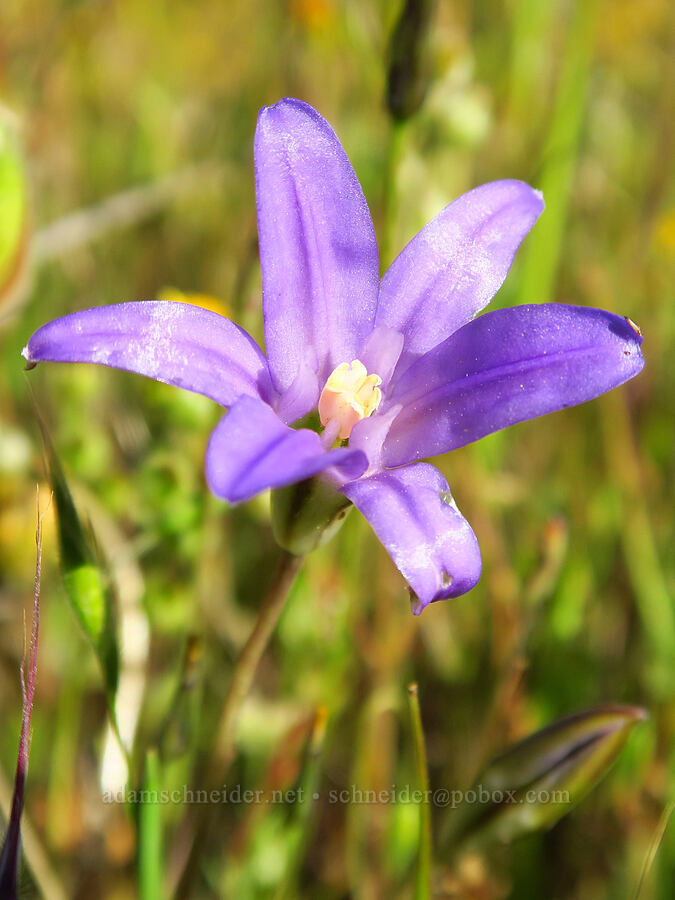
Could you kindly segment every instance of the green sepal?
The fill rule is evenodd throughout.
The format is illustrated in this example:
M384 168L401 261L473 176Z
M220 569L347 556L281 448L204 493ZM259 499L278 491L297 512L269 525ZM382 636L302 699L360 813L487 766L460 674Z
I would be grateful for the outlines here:
M271 498L272 525L275 538L279 546L296 555L304 555L331 539L340 527L351 507L351 502L331 485L318 478L310 478L298 483L273 491Z

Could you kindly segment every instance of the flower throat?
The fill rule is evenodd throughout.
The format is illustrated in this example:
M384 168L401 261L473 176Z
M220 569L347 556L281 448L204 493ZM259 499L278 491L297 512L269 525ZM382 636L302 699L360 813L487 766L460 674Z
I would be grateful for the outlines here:
M337 438L344 440L349 439L352 429L359 421L372 415L378 408L382 399L382 393L379 387L383 380L376 374L368 374L366 367L360 360L354 360L350 363L342 363L335 368L327 380L319 399L318 410L321 423L324 428L322 441L326 447L332 445Z

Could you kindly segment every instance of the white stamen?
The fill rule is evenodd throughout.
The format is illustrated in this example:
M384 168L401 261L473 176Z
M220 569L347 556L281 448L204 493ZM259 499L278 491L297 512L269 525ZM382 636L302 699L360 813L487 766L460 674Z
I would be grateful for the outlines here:
M338 436L342 440L348 439L355 424L373 414L380 405L382 394L379 386L383 380L376 374L369 374L361 361L355 360L350 363L343 363L336 367L327 380L319 400L318 408L321 424L326 427L324 445L330 446ZM328 437L332 438L327 445Z

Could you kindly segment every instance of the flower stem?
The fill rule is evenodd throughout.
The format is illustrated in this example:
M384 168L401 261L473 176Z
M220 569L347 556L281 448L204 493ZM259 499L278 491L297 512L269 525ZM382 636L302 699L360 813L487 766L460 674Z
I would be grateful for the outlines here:
M249 692L262 656L270 640L287 599L296 576L302 564L303 558L284 551L274 580L257 618L252 632L239 655L221 713L217 736L209 770L212 777L220 783L234 757L237 724L244 701Z
M242 707L251 687L261 659L268 645L290 592L293 583L304 559L284 550L276 574L258 615L253 629L238 657L221 712L216 739L206 771L205 780L208 789L216 789L222 786L235 755L237 728ZM218 808L217 804L206 804L200 808L201 816L194 828L186 861L175 892L176 900L191 896L191 885L196 873L200 854L204 847L214 815Z
M415 682L408 686L409 703L413 733L418 782L418 790L422 792L423 799L419 805L420 823L420 834L417 873L415 889L415 900L430 900L431 896L432 845L431 834L431 805L429 801L429 784L425 742L419 703L418 686Z

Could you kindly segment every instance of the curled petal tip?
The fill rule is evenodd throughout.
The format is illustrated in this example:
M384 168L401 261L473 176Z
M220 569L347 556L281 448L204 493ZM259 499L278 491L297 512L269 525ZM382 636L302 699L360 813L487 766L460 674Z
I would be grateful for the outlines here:
M425 606L410 585L408 585L408 591L410 599L410 608L413 615L417 616L421 615L422 611L424 610Z
M259 111L258 118L258 126L264 126L269 119L271 125L274 121L273 117L277 114L283 114L284 112L295 113L300 113L324 122L323 117L309 104L296 98L288 97L283 97L275 103L262 106Z
M640 327L633 320L626 316L625 319L627 323L632 329L639 338L641 343L643 339L643 333Z
M504 190L512 194L514 204L520 204L525 208L529 208L533 221L536 221L545 209L545 203L543 191L534 187L527 182L517 179L504 179L501 181L497 181L489 183L485 187L494 185L498 189Z
M22 357L26 360L26 364L23 371L29 371L33 369L37 366L37 361L32 359L28 345L22 349L21 353Z

